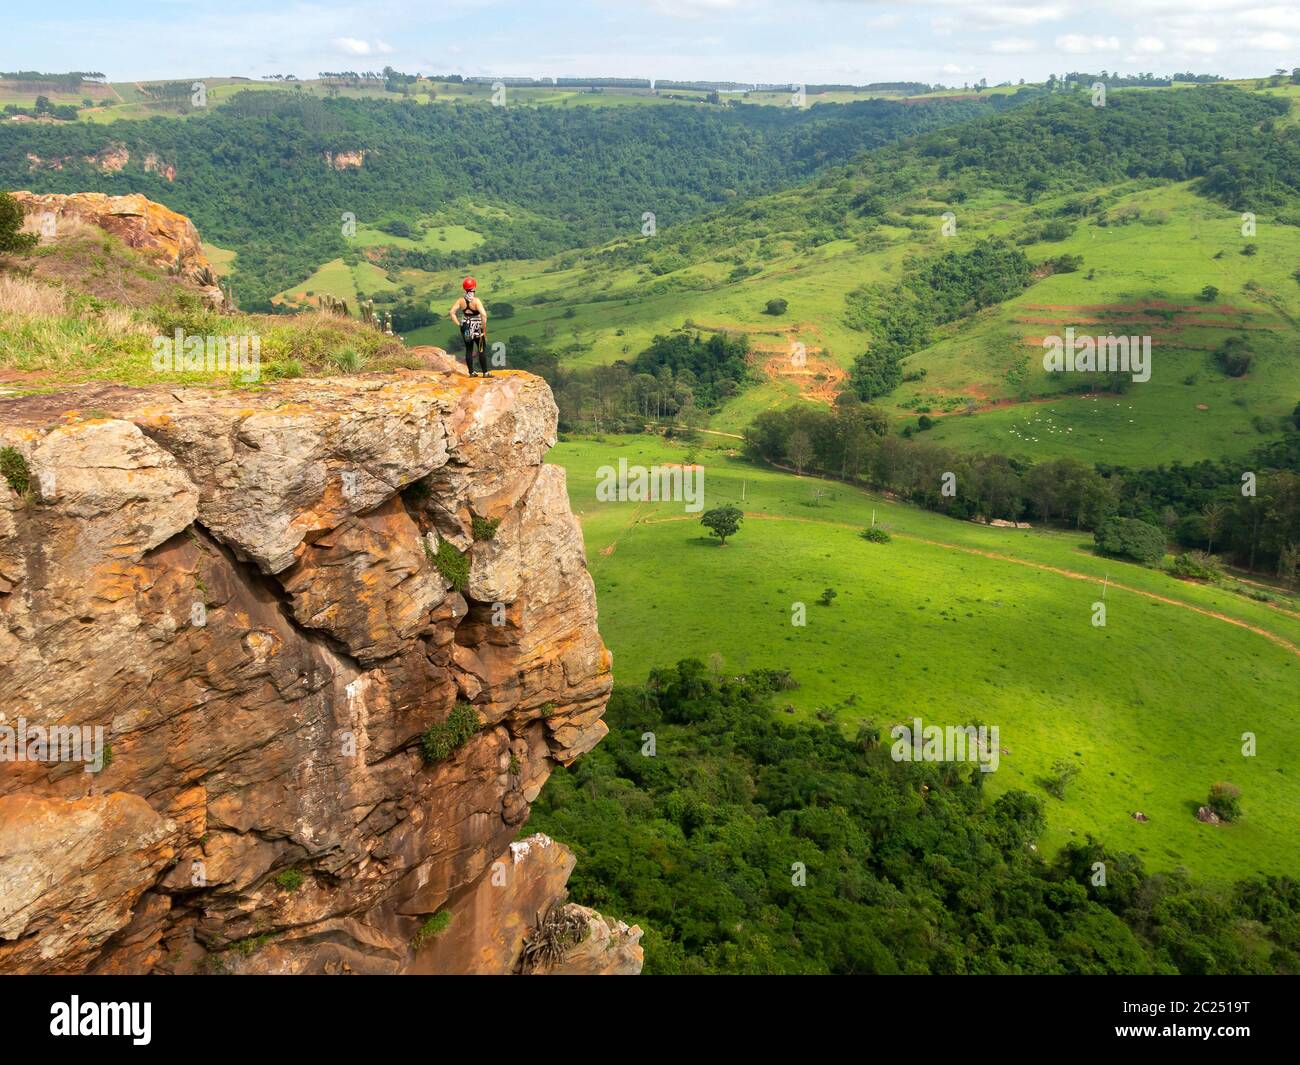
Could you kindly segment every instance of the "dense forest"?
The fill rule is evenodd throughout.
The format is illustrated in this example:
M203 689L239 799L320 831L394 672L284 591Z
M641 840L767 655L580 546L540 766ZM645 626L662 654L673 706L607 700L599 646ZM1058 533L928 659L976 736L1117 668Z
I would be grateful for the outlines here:
M570 883L573 900L644 923L647 973L728 973L945 974L1300 973L1300 882L1261 875L1220 889L1198 884L1182 873L1148 874L1137 856L1110 850L1094 838L1069 843L1049 862L1034 845L1043 828L1046 797L1014 790L990 802L983 794L984 775L969 762L895 762L890 755L890 710L858 706L851 694L840 711L858 724L851 739L836 724L808 725L782 720L773 704L796 682L783 670L759 670L740 677L689 659L651 674L646 688L617 687L605 716L611 732L593 752L553 775L534 806L529 829L551 833L577 851L578 863ZM1105 885L1097 884L1096 863L1105 863Z
M433 269L505 257L534 257L640 232L644 212L652 212L661 228L714 206L788 185L885 143L968 118L982 107L976 102L938 100L915 106L879 101L807 108L750 107L719 109L675 107L550 109L317 98L286 91L245 91L220 107L179 120L163 117L111 124L0 125L0 186L47 192L139 192L192 217L206 240L239 253L235 282L245 309L263 309L272 294L307 277L316 266L346 252L340 218L350 211L363 223L493 205L506 213L451 215L488 237L470 256L410 252L411 264ZM132 158L120 172L106 172L94 163L95 155L120 144ZM362 166L337 170L324 160L341 152L366 152ZM174 165L174 181L157 171Z
M1288 110L1287 101L1228 88L1209 87L1181 93L1113 93L1105 107L1094 107L1079 97L1048 96L1030 109L999 115L997 121L976 121L948 134L927 137L921 152L941 161L940 175L979 176L1005 188L1024 182L1029 198L1039 187L1083 187L1134 177L1155 177L1178 181L1198 178L1204 191L1231 207L1260 209L1290 203L1300 190L1300 134L1281 122Z
M1070 209L1078 216L1096 208L1085 194L1088 190L1129 178L1193 180L1197 190L1232 208L1274 212L1280 220L1300 225L1300 127L1284 123L1288 102L1229 87L1208 86L1166 93L1129 89L1112 92L1105 107L1093 107L1086 92L1032 93L1020 105L979 112L970 121L879 148L843 166L832 167L801 188L722 209L662 232L654 244L628 243L603 250L594 261L616 267L671 258L682 264L715 258L719 250L746 245L759 257L782 245L811 249L839 239L853 239L870 248L881 224L912 229L929 228L934 214L996 187L1031 204L1050 190L1082 194ZM922 221L909 215L909 206L927 198L936 204Z

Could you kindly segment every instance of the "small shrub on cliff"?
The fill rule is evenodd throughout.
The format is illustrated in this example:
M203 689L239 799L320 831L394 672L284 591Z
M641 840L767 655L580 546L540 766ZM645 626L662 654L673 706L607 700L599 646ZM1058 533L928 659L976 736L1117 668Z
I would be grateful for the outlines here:
M467 741L481 726L482 722L477 711L469 704L456 704L445 721L433 725L423 733L421 740L421 750L425 763L430 765L445 760Z
M7 193L0 193L0 253L23 253L35 246L39 238L33 234L25 234L21 232L25 217L25 212L21 205Z
M287 359L282 361L270 363L262 368L262 376L269 380L294 379L303 377L303 368L301 362L296 359Z
M352 374L361 372L369 361L367 357L358 352L355 347L349 347L332 355L331 360L339 370L346 374Z
M283 871L275 877L275 884L286 892L294 892L305 882L305 876L301 871L295 868L291 868Z
M444 910L434 914L427 919L412 938L411 945L414 949L418 949L430 940L434 938L449 927L452 917L451 912Z
M475 515L472 518L472 536L475 541L489 541L493 540L502 519L485 519Z
M469 555L459 551L448 541L444 539L439 541L436 552L432 552L432 562L445 580L457 591L463 592L468 588L469 574ZM426 545L426 555L430 551Z
M569 950L581 942L590 932L589 924L577 907L568 904L552 906L535 929L527 935L519 964L521 973L543 971L562 960Z
M21 496L26 495L30 487L30 473L29 468L22 454L12 447L5 447L0 450L0 473L13 491Z

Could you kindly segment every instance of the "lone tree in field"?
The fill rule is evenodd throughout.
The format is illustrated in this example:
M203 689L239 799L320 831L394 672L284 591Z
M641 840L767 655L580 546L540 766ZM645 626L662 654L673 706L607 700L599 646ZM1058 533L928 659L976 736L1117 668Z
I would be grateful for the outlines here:
M706 511L701 517L700 522L710 530L712 534L720 539L720 546L724 546L728 537L737 532L743 519L743 513L739 508L732 506L723 506Z
M36 244L38 239L34 234L24 234L20 232L24 222L25 213L21 205L8 193L0 192L0 254L26 252Z

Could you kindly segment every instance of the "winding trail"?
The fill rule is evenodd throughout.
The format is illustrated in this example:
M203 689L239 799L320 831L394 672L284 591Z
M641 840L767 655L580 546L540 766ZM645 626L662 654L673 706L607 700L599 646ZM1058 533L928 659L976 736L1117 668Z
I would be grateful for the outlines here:
M934 540L890 529L892 536L947 550L1009 563L1075 580L1114 588L1164 604L1182 608L1241 628L1265 638L1294 655L1300 658L1300 647L1278 634L1235 617L1181 600L1164 596L1115 581L1043 563L1036 562L1002 553ZM859 524L821 519L772 514L758 511L745 511L745 518L754 520L792 522L858 530L866 527ZM675 515L670 517L642 519L642 525L697 520L694 515ZM613 552L614 542L602 554Z

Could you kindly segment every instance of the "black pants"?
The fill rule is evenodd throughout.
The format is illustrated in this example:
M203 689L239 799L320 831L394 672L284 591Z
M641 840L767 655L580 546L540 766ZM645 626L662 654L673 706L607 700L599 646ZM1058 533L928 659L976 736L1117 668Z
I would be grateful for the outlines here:
M486 351L486 336L471 337L463 333L463 338L465 346L465 357L468 369L471 374L475 373L474 362L477 354L482 371L485 375L489 372Z

